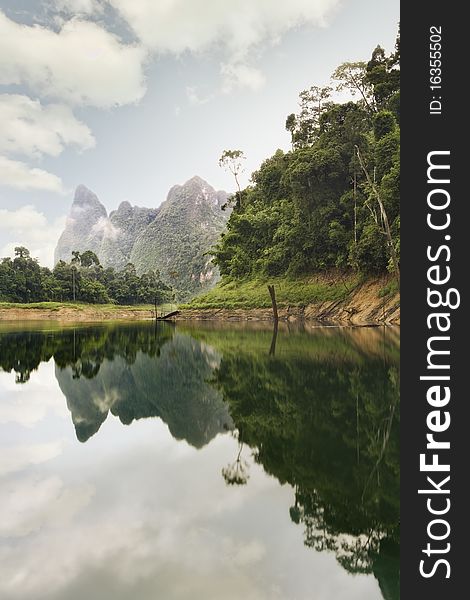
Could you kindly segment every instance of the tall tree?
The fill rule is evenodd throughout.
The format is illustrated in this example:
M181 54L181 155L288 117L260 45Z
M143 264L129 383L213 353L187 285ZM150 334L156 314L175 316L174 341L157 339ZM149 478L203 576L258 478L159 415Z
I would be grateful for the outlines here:
M332 79L338 82L336 89L338 91L348 90L353 97L359 93L364 104L370 113L376 112L372 87L367 77L366 63L359 61L357 62L346 62L337 67L332 76Z
M83 252L80 257L80 264L84 267L89 267L93 265L99 266L100 262L97 256L93 251L89 250Z
M239 175L244 171L243 164L246 158L242 150L224 150L219 160L219 166L223 168L233 175L234 177L237 189L237 198L236 202L237 206L241 206L241 189L239 179Z

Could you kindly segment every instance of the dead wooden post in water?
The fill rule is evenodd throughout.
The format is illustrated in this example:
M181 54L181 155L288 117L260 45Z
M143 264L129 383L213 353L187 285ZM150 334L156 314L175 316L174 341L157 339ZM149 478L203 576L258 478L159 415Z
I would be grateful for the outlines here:
M278 321L278 315L275 291L274 285L268 285L268 290L270 294L272 305L274 320L275 323L279 322Z
M272 340L270 349L269 354L274 356L275 352L276 344L278 329L278 315L276 299L275 294L275 290L274 285L268 285L268 290L270 294L272 305L274 320L274 327Z
M278 332L278 320L274 322L273 333L269 353L270 357L275 355L276 348L276 344Z

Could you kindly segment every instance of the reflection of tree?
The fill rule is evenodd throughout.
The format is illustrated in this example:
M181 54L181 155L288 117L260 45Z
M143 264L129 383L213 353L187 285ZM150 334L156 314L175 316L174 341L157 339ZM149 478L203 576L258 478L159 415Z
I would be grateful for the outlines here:
M53 354L55 347L54 343L49 336L39 332L34 332L18 333L0 333L0 368L4 371L9 372L13 370L16 375L15 379L17 383L25 383L29 380L31 372L37 369L41 362L47 362Z
M233 433L236 438L237 436L238 444L238 451L236 459L233 463L229 463L226 467L222 468L222 475L227 485L244 485L248 482L249 476L249 463L241 456L243 449L243 442L241 439L239 430L235 430Z
M295 502L290 511L292 520L304 526L306 546L334 552L340 564L350 572L375 573L383 552L384 543L394 548L394 568L385 571L397 577L397 553L399 534L398 368L396 363L373 356L364 356L354 361L340 359L349 354L339 347L336 355L313 359L297 355L276 357L259 354L255 357L238 352L225 352L216 376L217 383L229 404L235 426L243 432L244 440L254 451L256 460L282 483L289 482L295 488ZM390 589L397 589L395 583L379 583ZM384 597L398 598L395 592Z
M174 334L170 324L158 323L158 332L154 332L153 326L146 324L112 327L70 328L54 332L46 331L14 332L0 334L0 368L6 372L15 371L18 384L28 382L31 371L36 370L41 362L48 362L52 356L60 368L71 367L75 378L85 377L92 380L98 373L104 359L112 360L116 357L122 357L128 365L134 363L139 351L151 356L158 355L160 348Z
M368 573L372 570L375 558L379 551L381 540L387 537L387 528L382 526L380 522L373 521L367 529L360 533L343 533L339 528L331 526L327 520L332 511L338 507L325 506L321 498L313 491L309 496L297 492L295 497L296 505L289 510L292 520L297 523L303 523L305 529L304 538L305 545L319 551L327 550L334 552L339 563L348 571L352 573Z
M273 356L275 355L276 348L276 344L278 333L278 322L276 319L274 322L273 329L273 333L270 347L269 354Z

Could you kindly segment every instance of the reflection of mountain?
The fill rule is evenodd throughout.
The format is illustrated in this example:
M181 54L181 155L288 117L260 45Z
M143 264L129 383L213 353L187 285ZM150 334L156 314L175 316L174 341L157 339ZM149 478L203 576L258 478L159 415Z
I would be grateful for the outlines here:
M227 408L223 402L220 392L208 383L213 371L219 364L221 357L210 348L186 335L176 335L163 345L158 356L151 356L139 351L131 364L120 356L103 360L98 371L91 378L77 377L76 366L56 367L56 378L67 400L78 439L83 442L96 433L110 412L127 425L139 418L160 417L167 424L172 435L177 439L184 439L197 448L204 446L218 433L233 428Z
M66 397L78 439L84 442L96 433L110 412L127 425L138 418L159 417L167 424L172 435L199 448L206 444L218 433L233 428L232 422L220 391L208 382L220 361L220 355L205 343L187 335L175 335L174 327L166 323L126 324L39 331L13 331L0 332L0 368L6 372L15 371L17 383L27 383L32 371L37 369L39 365L53 357L56 365L56 377Z

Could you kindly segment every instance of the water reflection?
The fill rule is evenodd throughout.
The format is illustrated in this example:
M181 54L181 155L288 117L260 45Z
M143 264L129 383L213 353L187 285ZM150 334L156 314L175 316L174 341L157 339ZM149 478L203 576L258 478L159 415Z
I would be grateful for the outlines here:
M96 433L110 412L126 425L137 419L153 417L160 417L167 425L174 438L184 439L196 448L202 447L219 433L233 428L227 405L223 402L222 393L207 382L211 374L220 362L220 357L216 351L188 336L167 333L156 342L144 344L138 349L130 339L122 335L115 339L111 349L103 351L104 361L85 352L72 364L56 367L56 378L66 398L78 439L83 442ZM109 339L103 345L108 346Z
M227 403L241 440L253 448L256 460L282 483L289 483L296 491L290 514L292 521L303 524L305 544L319 551L327 550L335 552L339 563L352 574L374 572L381 583L384 598L398 598L399 482L398 368L388 354L367 354L352 360L345 357L350 349L342 348L335 337L331 340L336 346L322 360L315 360L309 355L277 358L261 353L255 356L225 351L215 380Z
M228 327L174 327L163 324L141 324L137 325L69 329L53 331L5 332L0 335L0 368L15 372L17 383L24 384L41 362L55 358L55 376L66 399L78 440L84 442L96 434L110 413L126 425L140 419L159 416L176 439L183 439L198 449L206 445L220 432L237 438L233 460L220 469L226 483L251 486L247 450L267 474L292 487L292 503L288 517L304 531L304 544L318 551L332 551L343 568L351 573L374 573L385 599L398 598L399 448L398 444L399 396L398 345L394 330L280 330L274 354L271 331Z

